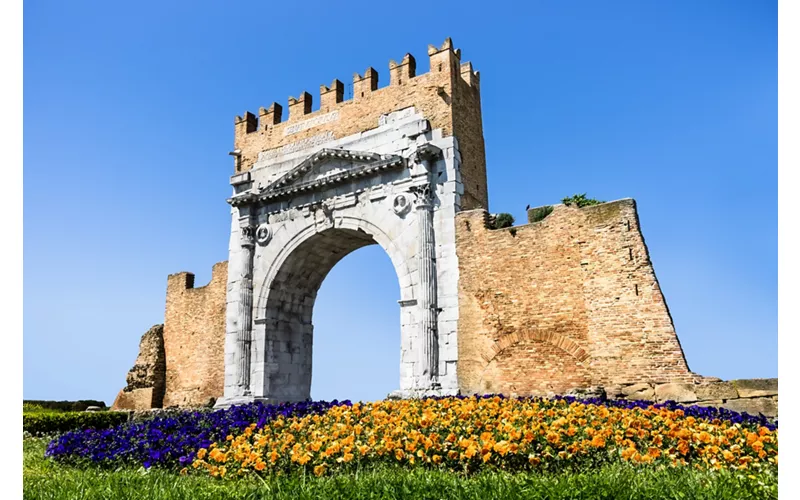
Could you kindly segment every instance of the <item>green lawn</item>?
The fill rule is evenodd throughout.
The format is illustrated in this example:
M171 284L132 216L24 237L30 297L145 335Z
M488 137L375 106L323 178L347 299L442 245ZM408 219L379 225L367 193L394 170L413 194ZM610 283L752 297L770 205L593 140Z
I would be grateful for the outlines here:
M658 470L617 465L584 472L541 475L516 473L486 472L468 477L444 472L387 468L320 478L295 476L258 479L219 480L196 475L182 476L172 472L140 469L101 470L94 467L80 468L62 466L43 457L47 439L27 438L24 442L24 498L81 500L88 499L272 499L340 498L355 499L402 498L425 499L459 498L481 500L500 498L543 499L705 499L712 500L777 498L777 475L773 472L765 472L751 478L744 474L699 471L687 468Z

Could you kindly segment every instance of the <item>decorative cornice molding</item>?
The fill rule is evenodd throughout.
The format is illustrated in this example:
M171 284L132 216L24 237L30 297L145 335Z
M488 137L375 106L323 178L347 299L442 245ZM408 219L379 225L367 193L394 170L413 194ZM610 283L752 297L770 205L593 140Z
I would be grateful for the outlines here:
M233 206L237 206L268 201L272 201L302 193L306 193L328 188L356 178L374 175L387 170L404 167L406 163L405 159L398 155L381 155L374 153L341 150L323 149L309 157L270 185L262 188L257 192L249 191L233 197L227 201ZM295 183L306 173L330 161L338 161L343 160L364 164L359 167L353 168L327 177L304 183Z

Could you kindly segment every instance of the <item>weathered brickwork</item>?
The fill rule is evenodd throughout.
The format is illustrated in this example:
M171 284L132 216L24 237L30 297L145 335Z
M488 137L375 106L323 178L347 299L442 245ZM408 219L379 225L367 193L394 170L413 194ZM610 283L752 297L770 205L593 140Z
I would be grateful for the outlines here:
M317 139L327 141L365 132L376 128L382 115L414 106L429 120L432 129L442 128L444 136L457 136L462 162L461 171L464 187L461 209L488 208L484 144L480 108L479 74L473 70L470 63L461 63L461 51L454 48L450 38L440 47L429 46L430 72L416 75L416 60L408 53L400 63L390 62L390 85L378 89L378 72L369 67L363 75L355 74L353 78L353 99L344 101L343 82L336 80L329 86L320 86L320 110L312 112L312 95L304 91L298 98L289 97L288 120L282 121L283 107L275 102L268 108L261 108L258 116L249 112L235 119L235 149L242 151L235 173L247 171L253 167L261 154L280 153L280 148L290 148L303 142Z
M634 200L623 200L580 209L559 205L541 222L495 231L487 227L488 214L483 210L463 211L456 216L456 246L459 263L459 388L465 393L493 391L526 394L561 392L571 387L642 382L690 381L695 377L689 370L651 264L640 230Z
M214 264L211 281L204 287L194 288L194 274L183 272L168 276L164 332L164 347L166 363L166 386L162 406L199 406L207 404L210 398L219 398L223 394L224 374L224 351L227 261Z

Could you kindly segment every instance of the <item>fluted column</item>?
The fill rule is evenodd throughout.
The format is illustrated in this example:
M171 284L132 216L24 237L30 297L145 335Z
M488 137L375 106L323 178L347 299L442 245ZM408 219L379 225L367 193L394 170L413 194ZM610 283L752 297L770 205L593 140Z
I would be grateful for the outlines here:
M424 186L418 193L416 209L419 232L417 258L420 283L418 303L420 308L421 342L420 358L421 368L421 383L425 389L432 389L438 386L438 358L437 309L437 282L436 261L433 216L433 201L430 186Z
M237 347L235 355L237 386L241 395L247 396L251 395L250 386L250 371L251 349L253 289L252 277L253 273L253 261L255 228L248 223L241 227L240 239L242 255L240 261L241 265L239 285L240 289L238 311L238 328L236 341Z

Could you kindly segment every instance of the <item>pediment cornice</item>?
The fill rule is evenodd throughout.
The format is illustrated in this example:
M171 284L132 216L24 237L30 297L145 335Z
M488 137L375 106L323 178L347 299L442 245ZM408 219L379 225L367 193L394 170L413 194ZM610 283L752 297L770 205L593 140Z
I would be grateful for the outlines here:
M275 201L285 197L328 189L333 186L351 181L355 179L376 175L387 170L406 167L406 159L399 155L384 155L368 152L333 149L322 149L307 158L297 166L268 185L257 190L251 190L240 194L228 200L231 205L236 206L261 202ZM305 182L301 180L304 176L317 170L330 162L351 162L351 167L341 172Z

